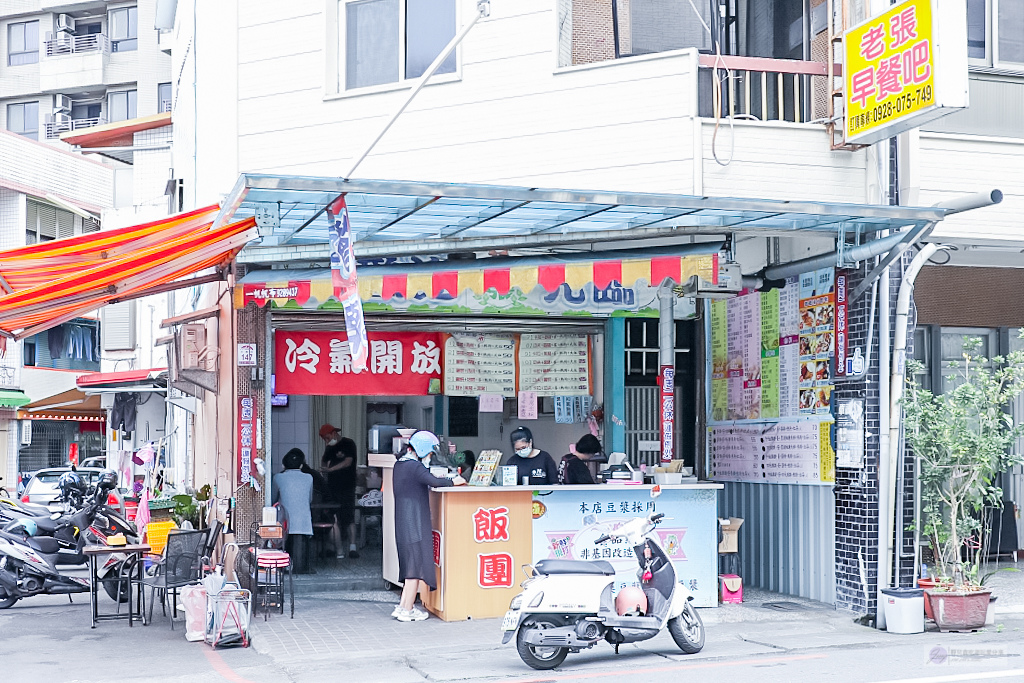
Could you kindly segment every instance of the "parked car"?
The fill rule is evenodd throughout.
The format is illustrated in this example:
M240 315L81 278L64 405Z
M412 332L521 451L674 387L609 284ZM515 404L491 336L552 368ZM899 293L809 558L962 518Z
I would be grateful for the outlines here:
M60 493L58 483L60 476L69 471L70 467L48 468L37 471L32 477L26 486L21 496L21 502L38 504L47 506L52 512L64 512L64 506L59 499ZM75 470L90 487L94 485L103 469L95 467L80 467ZM124 498L123 494L119 489L115 489L108 494L107 504L123 515L125 511Z

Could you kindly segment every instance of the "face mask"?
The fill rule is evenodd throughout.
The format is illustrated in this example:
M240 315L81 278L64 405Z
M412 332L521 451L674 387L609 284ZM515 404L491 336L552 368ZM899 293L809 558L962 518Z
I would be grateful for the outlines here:
M425 468L429 469L431 462L431 460L429 456L421 459L421 462Z
M328 446L332 446L337 444L339 440L335 439L330 439L332 440L328 441Z
M524 458L528 457L532 451L532 447L526 447L516 451L516 454Z

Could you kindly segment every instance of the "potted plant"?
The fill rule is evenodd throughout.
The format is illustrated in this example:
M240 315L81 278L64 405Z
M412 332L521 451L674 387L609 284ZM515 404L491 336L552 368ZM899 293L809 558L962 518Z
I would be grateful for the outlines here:
M1024 390L1024 351L989 359L976 355L981 339L969 339L964 346L963 361L954 364L954 388L937 396L911 379L904 401L906 438L920 464L921 518L916 521L932 546L940 583L924 591L939 630L969 630L984 627L991 591L982 586L981 567L988 539L985 507L1001 504L1002 492L996 484L997 475L1022 461L1010 451L1014 440L1024 434L1024 425L1015 425L1007 408ZM912 379L922 366L908 361L908 376Z
M206 518L206 509L211 493L211 487L207 484L194 493L188 493L173 496L174 505L172 515L179 527L184 527L186 521L191 528L200 529Z

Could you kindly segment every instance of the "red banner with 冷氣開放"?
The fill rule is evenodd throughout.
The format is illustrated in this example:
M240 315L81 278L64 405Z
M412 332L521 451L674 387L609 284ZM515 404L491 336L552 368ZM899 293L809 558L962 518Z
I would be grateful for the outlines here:
M356 372L346 331L328 332L279 331L275 332L275 392L281 394L317 395L424 395L440 393L443 370L443 334L438 332L368 332L367 368Z

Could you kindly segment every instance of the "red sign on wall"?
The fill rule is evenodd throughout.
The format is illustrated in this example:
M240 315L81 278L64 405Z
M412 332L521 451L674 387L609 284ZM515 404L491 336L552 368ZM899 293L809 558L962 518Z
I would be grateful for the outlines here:
M674 368L669 365L661 366L659 379L660 393L661 455L659 460L663 463L669 463L673 460L674 454L675 399L674 394Z
M476 542L509 541L509 509L503 506L496 508L480 508L473 514L474 528L474 537Z
M478 584L483 588L509 587L513 586L513 557L508 553L497 553L493 554L478 554Z
M275 336L275 354L276 392L280 394L321 395L424 395L440 393L443 364L443 335L439 333L387 332L370 332L367 370L360 372L354 371L347 332L308 332L276 331Z

